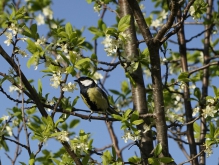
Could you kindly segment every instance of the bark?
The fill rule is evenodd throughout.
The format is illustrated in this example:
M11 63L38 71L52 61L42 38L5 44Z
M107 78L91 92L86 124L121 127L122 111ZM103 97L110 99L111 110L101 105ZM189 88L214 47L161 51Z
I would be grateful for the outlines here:
M210 51L209 53L210 45L210 38L212 29L212 25L206 25L205 28L206 31L204 37L204 64L202 65L206 65L209 63ZM205 106L206 101L204 101L207 95L208 95L209 77L209 68L207 68L203 70L202 87L202 98L201 109L204 109L206 105ZM203 144L205 142L205 138L207 129L206 125L206 121L204 117L201 117L201 121L200 126L201 127L200 142L201 143ZM207 15L207 20L211 20L212 16L211 13L212 15L213 0L206 0L206 4L207 2L208 4L206 15ZM205 152L202 152L201 156L200 154L200 159L199 164L202 165L206 164L206 156ZM201 144L199 148L200 152L206 148L202 145Z
M182 71L184 72L188 72L187 54L186 47L186 42L185 38L184 25L182 24L181 28L178 32L177 34L179 47L179 52L181 56L181 63ZM184 103L186 120L187 123L193 120L192 113L193 112L192 109L190 98L189 82L188 84L187 82L184 88L184 96L183 94L184 99ZM190 158L192 158L196 156L197 155L197 151L194 137L194 133L193 124L188 124L187 127L187 133L186 131L188 142L189 142ZM181 19L182 15L181 10L179 10L177 16L178 23ZM194 158L191 163L193 165L197 165L198 163L198 158Z
M135 81L136 85L132 85L132 87L133 109L138 111L140 115L141 114L145 114L148 113L146 99L146 94L141 65L139 63L137 70L132 73L131 74L132 79ZM119 0L120 12L120 17L122 17L126 15L131 15L131 19L130 26L125 32L129 35L130 39L127 43L125 47L125 52L127 57L130 56L135 55L136 58L139 54L138 49L138 44L135 30L133 14L130 8L127 0ZM153 142L152 135L150 131L146 132L148 133L141 133L141 139L139 143L139 145L141 153L142 162L143 164L147 164L147 159L149 158L150 154L153 149ZM143 131L143 124L138 126L138 129ZM146 124L149 125L149 121L146 119L144 119Z
M171 14L166 24L160 30L155 38L152 38L152 36L148 26L147 25L145 21L142 13L139 7L137 2L134 0L128 0L130 6L134 14L135 18L143 37L148 47L150 53L151 69L152 80L153 90L154 107L154 111L156 118L157 139L160 144L161 142L162 148L162 152L161 157L165 156L169 156L168 144L167 129L165 118L164 104L163 97L163 91L161 75L160 60L159 54L160 42L162 38L171 26L173 23L178 7L177 1L172 1L171 4L172 8L171 10Z

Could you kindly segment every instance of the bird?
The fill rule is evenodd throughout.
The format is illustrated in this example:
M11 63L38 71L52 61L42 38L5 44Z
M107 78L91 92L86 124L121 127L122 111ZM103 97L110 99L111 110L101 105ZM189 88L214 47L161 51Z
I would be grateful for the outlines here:
M89 120L93 112L104 113L106 114L106 117L108 117L108 115L115 114L120 115L114 108L110 106L108 98L107 99L107 94L98 86L92 78L86 77L81 77L76 80L73 80L78 83L80 88L80 92L82 99L87 106L91 111L91 113L89 116Z

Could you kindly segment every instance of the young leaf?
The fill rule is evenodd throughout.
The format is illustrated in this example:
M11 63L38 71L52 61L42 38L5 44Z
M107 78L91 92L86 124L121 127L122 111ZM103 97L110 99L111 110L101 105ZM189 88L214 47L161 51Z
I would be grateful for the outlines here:
M145 122L144 121L143 119L138 119L140 120L136 120L132 122L134 125L139 125Z
M160 157L162 158L158 158L160 162L165 163L169 163L174 161L175 160L170 157Z
M159 156L160 152L161 154L162 149L162 145L159 143L156 147L154 151L154 154L156 157Z
M122 17L119 22L118 25L118 31L122 32L126 30L130 25L130 21L131 17L130 15L125 15L127 16Z
M73 31L73 29L71 23L68 22L65 26L65 30L68 35L69 37Z

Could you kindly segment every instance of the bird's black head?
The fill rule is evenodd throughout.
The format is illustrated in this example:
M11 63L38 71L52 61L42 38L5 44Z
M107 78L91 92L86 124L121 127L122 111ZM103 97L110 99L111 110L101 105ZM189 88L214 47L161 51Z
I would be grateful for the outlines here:
M97 86L94 80L88 77L81 77L76 80L73 81L80 83L79 84L80 88L88 88Z

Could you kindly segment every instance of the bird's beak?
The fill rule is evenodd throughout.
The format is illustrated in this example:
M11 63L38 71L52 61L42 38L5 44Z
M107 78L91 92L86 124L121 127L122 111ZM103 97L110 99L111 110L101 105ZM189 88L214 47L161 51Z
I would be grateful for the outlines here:
M73 80L78 83L80 81L77 80Z

